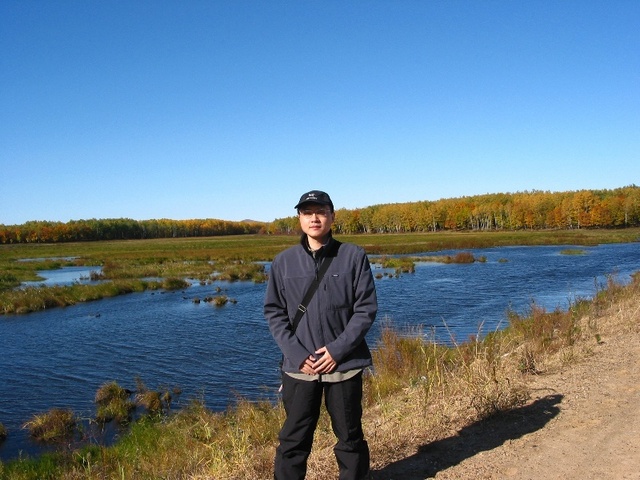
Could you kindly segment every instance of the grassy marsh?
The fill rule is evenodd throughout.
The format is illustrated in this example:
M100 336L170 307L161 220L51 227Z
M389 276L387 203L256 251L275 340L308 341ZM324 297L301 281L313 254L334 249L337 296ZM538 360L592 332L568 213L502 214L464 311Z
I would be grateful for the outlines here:
M65 243L0 245L0 313L24 313L40 309L66 305L148 289L181 288L179 282L187 280L205 282L217 279L233 281L238 280L265 281L266 276L261 262L270 261L277 253L299 241L298 235L240 235L236 236ZM341 240L362 245L369 254L385 256L439 251L445 249L467 249L514 245L596 245L602 243L631 242L640 240L640 228L612 230L523 231L509 232L458 232L391 234L339 235ZM37 271L60 268L66 266L101 266L100 278L109 282L99 285L74 285L70 287L36 287L25 292L14 290L21 282L38 280ZM412 259L392 260L387 260L400 263L391 266L398 272L410 272L414 268ZM444 256L434 261L458 262L463 260ZM163 279L149 282L148 278Z

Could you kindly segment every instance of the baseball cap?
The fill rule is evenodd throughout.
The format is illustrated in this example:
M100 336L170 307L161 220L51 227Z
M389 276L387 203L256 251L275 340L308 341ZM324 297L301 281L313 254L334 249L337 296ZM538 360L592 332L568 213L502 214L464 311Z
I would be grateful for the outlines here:
M306 193L301 196L299 201L294 208L297 209L302 205L306 203L313 203L323 205L329 205L333 212L334 208L333 204L328 194L322 191L317 190L313 190Z

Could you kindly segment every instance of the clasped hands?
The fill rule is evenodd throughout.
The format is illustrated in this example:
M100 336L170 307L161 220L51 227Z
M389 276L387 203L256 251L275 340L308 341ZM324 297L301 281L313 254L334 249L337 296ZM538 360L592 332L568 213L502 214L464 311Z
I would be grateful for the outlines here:
M301 372L309 375L326 374L331 373L337 366L337 362L332 357L325 346L315 351L315 355L310 355L303 363L300 368Z

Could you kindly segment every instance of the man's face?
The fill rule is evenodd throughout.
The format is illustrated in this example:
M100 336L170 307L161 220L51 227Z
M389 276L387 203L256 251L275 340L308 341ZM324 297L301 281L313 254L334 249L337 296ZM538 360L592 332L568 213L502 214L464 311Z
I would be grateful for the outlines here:
M329 232L334 220L334 214L329 206L316 204L304 204L299 209L299 219L302 230L305 234L314 239L321 242Z

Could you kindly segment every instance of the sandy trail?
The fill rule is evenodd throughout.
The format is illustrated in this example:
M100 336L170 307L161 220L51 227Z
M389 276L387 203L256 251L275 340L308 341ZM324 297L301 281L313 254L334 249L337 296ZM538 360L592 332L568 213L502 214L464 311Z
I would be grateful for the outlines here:
M439 480L468 479L514 479L518 480L559 479L640 479L640 333L627 331L609 337L595 348L593 355L552 374L535 376L531 382L532 400L525 406L464 428L455 435L420 447L416 454L387 466L373 474L376 480L420 480L432 478Z

